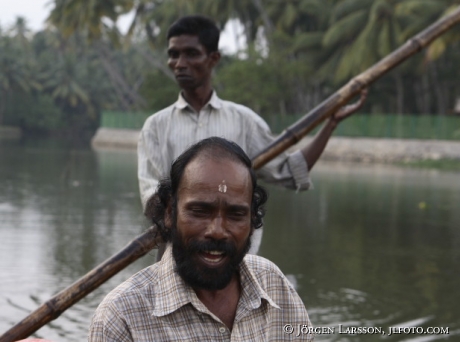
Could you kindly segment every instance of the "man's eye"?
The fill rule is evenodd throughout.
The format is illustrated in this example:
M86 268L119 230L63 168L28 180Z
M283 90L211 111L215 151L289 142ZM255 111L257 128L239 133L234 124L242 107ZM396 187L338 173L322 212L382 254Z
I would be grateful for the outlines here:
M193 50L189 51L187 51L187 57L197 57L199 54L197 51Z
M190 211L195 215L202 216L207 214L207 211L205 209L201 208L192 208Z
M230 215L232 218L239 219L246 217L246 212L244 211L233 211L235 212L231 212Z

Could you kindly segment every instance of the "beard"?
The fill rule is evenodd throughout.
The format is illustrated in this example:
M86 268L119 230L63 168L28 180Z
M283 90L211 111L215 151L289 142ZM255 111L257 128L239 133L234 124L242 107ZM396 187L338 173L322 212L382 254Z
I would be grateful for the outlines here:
M183 280L187 284L193 288L198 288L208 290L220 290L226 287L230 282L233 276L238 272L239 266L251 246L250 235L244 246L239 251L233 243L217 240L209 240L203 241L193 240L186 244L176 227L172 227L172 251L176 264L176 270ZM214 268L206 267L195 260L199 253L212 250L221 251L228 260L224 265Z

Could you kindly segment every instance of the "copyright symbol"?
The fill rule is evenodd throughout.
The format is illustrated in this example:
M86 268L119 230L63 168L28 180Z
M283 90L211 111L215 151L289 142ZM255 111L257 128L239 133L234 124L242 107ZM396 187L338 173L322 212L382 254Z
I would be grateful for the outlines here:
M291 324L288 324L284 325L283 329L286 334L292 334L294 330L293 326Z

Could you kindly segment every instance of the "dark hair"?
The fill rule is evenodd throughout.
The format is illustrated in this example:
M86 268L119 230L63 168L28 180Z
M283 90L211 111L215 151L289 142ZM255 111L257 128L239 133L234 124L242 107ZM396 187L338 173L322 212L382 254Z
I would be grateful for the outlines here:
M168 42L170 38L182 35L193 35L198 36L199 41L206 49L208 53L213 52L218 50L218 46L220 34L219 28L217 26L211 19L201 15L192 15L188 16L185 16L179 19L170 26L167 33Z
M166 227L164 221L166 210L170 204L172 210L171 215L175 219L176 215L177 201L177 191L185 169L188 164L199 155L205 154L209 157L216 158L226 158L238 162L247 167L251 177L252 185L251 222L251 226L255 229L260 228L263 224L262 219L265 213L263 206L268 199L268 195L265 189L257 184L257 178L250 159L239 145L223 138L215 137L211 137L200 141L189 148L180 155L173 163L170 172L170 176L160 181L155 194L148 200L144 214L156 225L161 236L164 241L170 241L170 227Z

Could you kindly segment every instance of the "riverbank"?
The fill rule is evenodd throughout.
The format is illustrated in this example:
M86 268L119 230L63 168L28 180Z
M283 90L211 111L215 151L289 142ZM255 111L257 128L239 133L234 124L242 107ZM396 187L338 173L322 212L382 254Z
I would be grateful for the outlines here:
M11 126L0 126L0 140L17 140L21 139L22 135L22 132L20 128Z
M321 158L322 160L335 161L376 162L388 163L427 160L456 159L460 161L460 141L434 140L396 139L376 139L362 138L332 137L329 142ZM137 130L100 128L92 140L92 148L97 149L136 149L139 131ZM290 149L293 150L303 147L311 141L312 137L306 137L299 142L296 146Z
M139 130L128 129L124 129L106 128L102 127L97 130L91 141L91 145L93 149L136 149L139 134Z
M395 163L396 162L408 162L424 160L430 160L453 159L460 160L460 141L434 140L398 139L380 139L360 138L332 137L320 159L335 161L375 162ZM311 138L307 137L302 140L297 144L297 148L308 144Z

